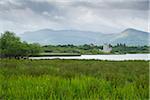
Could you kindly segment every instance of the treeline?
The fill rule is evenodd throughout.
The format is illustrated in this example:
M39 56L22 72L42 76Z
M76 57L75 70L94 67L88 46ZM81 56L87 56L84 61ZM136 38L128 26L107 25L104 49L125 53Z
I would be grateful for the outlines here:
M47 53L69 53L73 54L71 53L82 54L103 54L105 53L100 50L104 47L102 46L98 46L93 44L87 45L89 44L80 45L76 46L78 45L69 44L67 45L47 45L43 46L43 51Z
M3 33L2 33L0 37L0 57L3 58L16 58L27 57L31 55L34 55L40 53L42 49L40 45L36 43L31 44L27 44L29 43L23 41L23 42L21 41L19 37L15 36L16 35L12 32L7 31Z
M43 46L43 51L47 53L71 53L86 54L106 54L106 52L104 52L102 51L103 47L103 45L98 45L100 46L92 44L77 45L70 44L66 45L47 45ZM112 50L110 53L107 53L108 54L119 54L134 53L149 53L149 46L128 46L125 44L121 44L117 43L119 44L115 45L108 44L110 48L111 46Z
M132 54L133 52L133 54L138 53L149 53L150 51L150 47L145 45L146 46L128 46L125 44L118 44L114 46L112 46L112 50L111 53L125 54L128 53Z

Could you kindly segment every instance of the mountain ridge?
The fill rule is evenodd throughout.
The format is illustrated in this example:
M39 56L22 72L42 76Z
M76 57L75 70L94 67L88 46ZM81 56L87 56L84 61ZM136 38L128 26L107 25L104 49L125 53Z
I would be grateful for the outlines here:
M54 44L54 45L63 44L72 44L77 45L88 44L92 43L98 45L103 45L105 43L109 43L114 45L118 43L124 43L128 45L148 45L149 43L148 39L150 34L147 32L146 32L131 28L129 28L119 33L111 34L106 34L99 32L86 31L74 30L61 30L43 29L31 32L24 32L24 33L19 35L23 41L26 41L31 43L35 42L39 43L43 45Z

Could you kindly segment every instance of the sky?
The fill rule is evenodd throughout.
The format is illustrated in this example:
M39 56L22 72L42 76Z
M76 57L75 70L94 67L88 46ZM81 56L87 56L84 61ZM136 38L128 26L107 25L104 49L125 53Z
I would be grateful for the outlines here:
M20 34L27 31L34 31L47 28L49 29L58 30L75 30L90 31L106 33L117 33L127 28L134 28L140 30L149 32L148 27L148 22L150 22L148 19L150 15L149 0L0 0L0 32L3 32L7 30L10 31L17 33L15 34Z

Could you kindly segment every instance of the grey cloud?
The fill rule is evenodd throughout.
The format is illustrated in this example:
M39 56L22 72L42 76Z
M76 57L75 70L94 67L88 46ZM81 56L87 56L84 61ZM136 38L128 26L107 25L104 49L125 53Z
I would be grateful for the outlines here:
M150 1L147 0L145 1L128 1L120 2L116 2L108 3L108 6L114 8L119 9L123 9L136 10L149 10L149 6L148 2Z
M51 12L55 12L53 11L57 12L58 10L56 6L54 4L45 2L38 2L30 1L26 1L24 0L23 2L23 6L29 8L35 12L40 13L42 13L44 11Z
M25 7L30 9L35 13L41 16L42 16L47 19L53 21L58 22L62 22L64 19L67 12L63 10L59 4L58 6L56 2L51 2L45 1L41 2L31 1L26 1L24 0L23 5Z
M21 1L21 3L16 1L17 0L14 0L15 2L11 2L7 0L5 1L0 1L0 7L1 13L3 11L7 11L13 9L23 9L25 8L21 5L22 3ZM15 1L16 2L18 3L16 5Z
M16 5L16 4L7 0L5 2L5 4L0 4L0 10L5 10L9 11L7 10L20 9L24 9L28 8L32 10L34 12L38 14L41 14L45 11L52 14L62 14L62 13L59 8L60 7L55 4L57 3L44 1L38 2L35 0L36 1L30 0L12 0L18 3L19 4L21 5Z
M55 21L57 22L62 20L64 15L65 15L65 12L60 9L60 7L54 2L50 2L44 1L38 2L35 0L36 1L30 0L12 0L15 2L11 2L6 0L5 3L6 4L0 4L0 9L3 13L1 17L0 15L0 17L6 20L10 20L14 21L17 20L17 19L9 17L7 14L3 14L6 13L11 12L13 10L22 10L29 9L35 13L36 14L43 17L44 18L48 20ZM42 14L45 12L48 14L46 15ZM15 3L16 2L20 5L16 5ZM60 18L57 16L61 16Z
M122 29L124 25L127 26L123 28L132 27L136 27L144 30L146 26L148 18L148 0L95 0L68 0L61 2L58 0L3 0L3 2L0 1L0 20L6 30L9 27L17 30L22 28L24 32L25 29L35 29L35 25L37 28L37 30L42 27L42 28L46 27L47 28L53 28L57 29L58 27L66 29L79 29L88 30L95 31L93 30L100 31L106 30L110 29L107 27L112 27L111 31L119 28ZM139 20L142 22L135 22ZM136 21L132 21L133 18ZM0 30L2 30L1 28L0 26Z
M120 1L116 0L105 0L89 2L90 1L84 1L80 0L80 1L71 0L69 1L63 1L66 2L71 2L67 5L63 5L66 6L72 6L77 7L79 6L95 8L106 9L121 9L138 10L149 10L149 0L124 0ZM14 1L20 4L22 5L20 6L15 4L15 3L8 1L10 0L6 0L4 1L6 5L7 6L0 4L1 8L3 7L4 8L21 8L28 7L35 11L40 12L44 11L45 10L50 12L50 11L54 10L58 10L57 8L60 6L64 6L62 5L58 5L59 2L60 2L62 1L52 2L53 1L49 2L44 0L39 2L40 1L32 0L12 0L10 1Z
M149 10L149 0L142 0L134 1L130 0L118 1L114 0L116 1L106 1L102 0L104 1L94 2L87 2L83 1L79 2L74 2L73 5L74 6L78 7L79 6L94 8L99 9L112 9L127 10Z

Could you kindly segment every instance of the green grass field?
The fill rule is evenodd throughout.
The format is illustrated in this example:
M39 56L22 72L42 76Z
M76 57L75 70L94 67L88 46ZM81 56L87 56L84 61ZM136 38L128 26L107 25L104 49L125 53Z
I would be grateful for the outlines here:
M4 59L0 61L0 99L5 100L149 100L149 61L117 61L119 62L111 61L107 61L85 60L12 60L8 60Z

